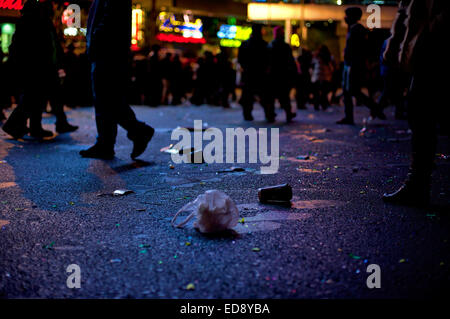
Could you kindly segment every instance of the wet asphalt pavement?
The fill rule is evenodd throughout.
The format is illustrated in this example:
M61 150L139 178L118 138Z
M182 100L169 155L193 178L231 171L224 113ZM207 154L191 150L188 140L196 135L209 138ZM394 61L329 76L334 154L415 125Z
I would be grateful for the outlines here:
M239 107L227 110L209 106L151 107L135 107L138 117L156 128L156 133L146 152L134 163L129 157L132 146L123 129L119 130L115 159L111 161L83 159L77 153L94 142L96 134L92 108L79 108L68 112L70 121L81 128L75 133L57 136L53 140L40 143L32 140L15 141L0 132L0 297L5 298L397 298L441 296L449 291L450 247L450 161L439 157L434 175L432 208L418 209L386 205L379 199L384 192L393 190L400 185L408 170L410 137L406 122L393 120L392 109L388 109L388 121L372 121L361 134L363 117L369 113L365 107L356 108L358 126L350 127L333 124L342 116L342 108L334 107L327 112L299 111L294 123L285 126L283 113L279 110L278 122L270 126L264 122L261 108L256 108L254 123L243 122ZM280 127L280 169L276 175L260 175L259 164L175 164L172 170L170 155L159 150L171 143L170 134L178 126L192 126L195 119L201 119L210 128ZM208 189L222 190L234 199L244 220L231 232L217 236L204 236L192 228L174 229L169 222L178 209ZM258 204L257 188L288 182L294 188L292 208ZM367 268L372 263L381 267L381 289L369 289L366 284ZM66 284L69 264L78 264L81 270L81 289L69 289ZM449 139L440 137L438 153L449 154ZM245 167L245 172L216 174L221 170L233 166ZM110 195L116 189L127 189L135 192L118 198ZM52 116L44 118L45 128L54 129ZM308 160L296 159L300 155L310 155Z

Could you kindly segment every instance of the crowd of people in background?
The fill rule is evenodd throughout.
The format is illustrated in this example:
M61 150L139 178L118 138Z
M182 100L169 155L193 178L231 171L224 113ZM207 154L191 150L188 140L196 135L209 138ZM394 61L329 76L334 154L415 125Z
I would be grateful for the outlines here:
M338 63L325 43L312 52L303 46L295 59L291 48L284 40L284 31L282 27L275 27L273 41L268 44L262 37L262 25L254 24L251 39L242 43L237 57L228 56L229 50L224 50L216 54L206 50L198 57L185 57L181 51L173 50L157 45L131 54L128 90L128 99L131 104L152 106L192 104L197 105L207 104L229 108L233 101L242 105L244 120L253 120L252 111L254 102L258 100L263 108L268 122L275 122L275 101L278 100L280 107L286 112L286 121L290 122L296 115L290 98L295 96L296 109L301 110L310 105L316 110L326 110L330 105L343 103L345 107L345 116L338 124L354 124L353 115L354 97L358 105L366 105L370 110L370 115L374 118L386 119L382 110L391 103L396 107L395 118L405 119L404 93L409 79L400 72L386 66L381 58L376 72L369 72L365 51L367 44L367 30L357 21L362 17L359 8L347 10L346 21L349 25L349 29L343 62ZM69 107L93 105L90 77L90 63L86 53L77 53L74 44L70 44L58 51L57 68L63 70L63 77L53 78L52 92L58 92L59 103L54 99L52 111L60 109L60 103ZM21 98L16 86L2 83L3 90L0 99L0 109L6 109L14 102L20 104ZM0 65L2 73L7 73L9 69L13 68L14 52L9 60ZM43 64L28 56L22 58L35 67ZM362 87L367 87L369 95L362 93ZM13 133L20 135L24 130L15 129ZM20 39L20 27L19 35L15 37L16 46ZM381 57L385 46L379 49ZM375 99L375 92L380 92L379 97ZM4 120L4 114L2 110L0 115ZM1 56L2 61L8 60Z

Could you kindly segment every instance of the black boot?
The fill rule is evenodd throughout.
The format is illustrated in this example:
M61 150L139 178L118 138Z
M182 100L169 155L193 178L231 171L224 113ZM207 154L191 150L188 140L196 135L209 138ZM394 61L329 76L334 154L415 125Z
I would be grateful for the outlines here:
M130 135L128 136L133 142L133 149L131 155L131 157L133 160L139 156L144 152L153 136L155 131L152 127L149 126L144 124L134 135Z
M37 139L42 139L49 138L54 136L54 133L50 131L46 130L42 128L38 128L36 129L30 130L30 131L29 135Z
M57 122L55 126L56 126L56 131L60 134L73 132L77 130L78 128L78 126L74 126L70 124L66 121L67 122Z
M111 160L113 159L115 154L114 151L113 147L106 147L102 145L98 144L95 144L95 145L86 150L83 150L78 153L84 158L91 158L107 160Z
M335 123L337 124L344 125L342 124L349 125L355 125L354 120L352 119L346 118L344 118L340 120Z

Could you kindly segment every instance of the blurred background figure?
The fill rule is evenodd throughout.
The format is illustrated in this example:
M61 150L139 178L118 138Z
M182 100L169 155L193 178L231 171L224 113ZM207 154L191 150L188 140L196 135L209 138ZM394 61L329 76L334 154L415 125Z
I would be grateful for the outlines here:
M4 112L4 110L10 107L11 102L11 98L9 95L10 90L9 90L7 86L9 81L7 81L7 76L8 72L7 69L7 65L5 61L6 58L2 50L0 48L0 87L3 88L0 92L0 121L2 121L6 119Z
M386 39L383 44L380 56L380 75L382 78L382 92L378 100L379 108L382 109L386 108L391 101L395 107L395 119L400 120L406 119L405 100L404 96L404 92L408 82L408 78L398 67L394 66L390 66L384 62L384 52L387 46L388 40Z
M183 84L184 86L183 79L183 68L180 57L177 53L173 58L171 66L170 84L169 89L171 96L172 96L171 105L180 105L185 95L184 89Z
M298 56L297 61L299 65L299 72L297 77L296 86L296 95L297 109L307 109L306 104L309 100L312 85L311 84L312 55L310 50L303 48L301 54Z
M374 118L386 119L385 115L380 111L375 103L372 99L361 92L363 82L367 71L366 63L367 31L358 21L362 18L362 10L358 7L350 7L345 10L345 21L348 26L346 45L344 53L343 90L345 109L345 117L336 123L354 125L353 104L353 96L360 102L361 102L369 108L371 112L371 116Z
M294 85L297 74L297 67L292 52L291 47L284 41L284 29L278 26L273 29L274 40L268 45L269 61L269 98L266 115L268 122L275 122L275 116L274 106L275 100L279 101L281 108L286 112L286 122L290 123L296 115L292 110L290 98L290 92Z
M227 54L225 52L221 52L217 57L217 65L219 82L218 95L218 100L219 104L225 108L229 108L230 106L229 100L231 96L235 90L236 84L236 71L234 70L232 65L228 58Z
M269 59L268 54L268 44L262 37L262 26L257 24L252 26L252 33L249 40L243 42L239 50L238 57L238 61L243 70L241 80L242 86L242 96L240 100L243 110L244 119L247 121L252 121L253 119L252 113L255 97L259 97L261 105L263 106L265 113L266 119L270 121L274 120L273 110L268 107L268 76L267 72Z
M39 2L27 1L22 10L22 16L18 23L10 49L10 65L15 71L14 85L20 88L21 93L19 103L3 126L3 130L14 138L20 138L29 132L30 136L37 138L44 138L53 136L52 132L43 129L41 124L42 114L49 100L52 105L52 111L56 117L56 130L60 133L75 131L77 127L70 125L64 112L61 96L61 82L65 75L62 65L62 49L58 41L55 28L52 21L53 13L53 6L51 1L43 1ZM30 119L30 129L27 128L27 119Z
M162 101L162 92L163 88L162 75L162 66L161 61L159 56L161 48L159 45L153 45L149 54L148 61L146 79L145 84L145 88L146 104L153 107L160 105Z
M331 53L326 45L322 45L318 50L315 55L312 62L313 67L313 71L311 80L313 85L314 107L316 110L320 110L320 105L324 111L330 104L328 97L328 95L332 89L332 85L333 73L335 68L332 57Z

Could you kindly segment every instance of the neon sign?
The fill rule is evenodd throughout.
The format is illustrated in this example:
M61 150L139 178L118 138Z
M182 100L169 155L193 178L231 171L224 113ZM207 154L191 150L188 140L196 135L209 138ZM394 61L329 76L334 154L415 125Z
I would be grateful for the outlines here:
M236 48L241 46L242 42L243 41L232 39L227 39L225 38L220 40L220 46L225 47L236 47Z
M218 38L220 38L220 45L224 47L240 47L242 42L249 39L252 32L252 28L248 27L232 25L221 25L219 30L217 34Z
M134 50L138 50L139 48L139 44L143 39L144 38L142 29L143 21L143 10L139 7L132 9L132 32L131 49Z
M23 5L22 0L0 0L0 9L16 10L19 11L23 9Z
M177 21L174 14L169 13L165 12L161 12L159 16L160 25L159 26L159 31L166 33L170 33L181 34L185 38L202 39L203 35L202 31L203 29L203 25L201 19L196 19L195 22L190 22L189 16L186 13L184 16L184 21Z
M158 40L164 42L186 43L203 44L207 43L205 42L207 41L203 38L188 38L180 35L170 34L165 34L161 33L156 36L157 41Z
M239 26L233 25L221 25L219 30L217 34L218 38L223 39L232 39L241 41L245 41L249 39L252 32L252 28L250 27Z

